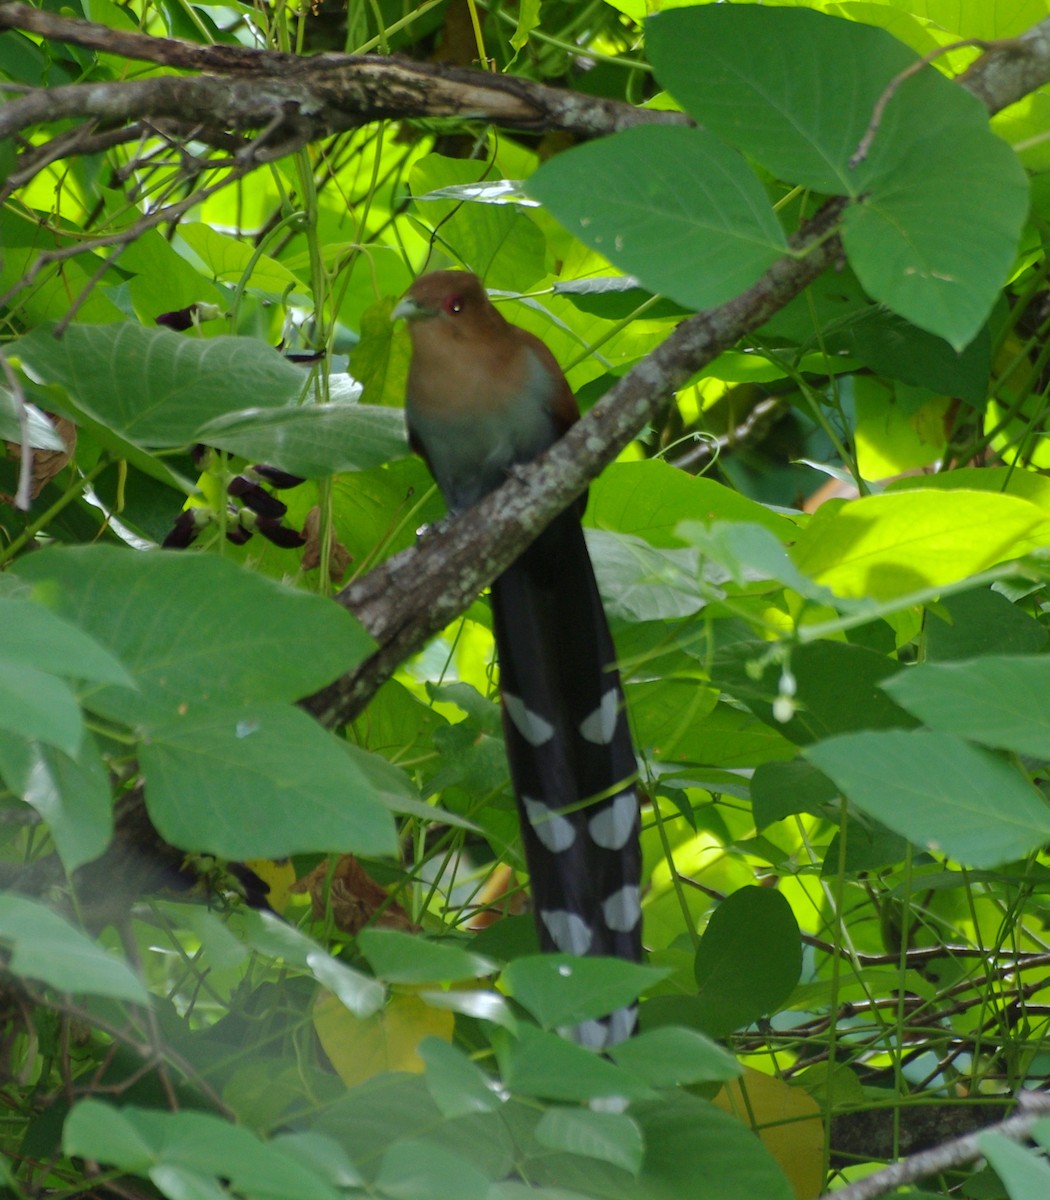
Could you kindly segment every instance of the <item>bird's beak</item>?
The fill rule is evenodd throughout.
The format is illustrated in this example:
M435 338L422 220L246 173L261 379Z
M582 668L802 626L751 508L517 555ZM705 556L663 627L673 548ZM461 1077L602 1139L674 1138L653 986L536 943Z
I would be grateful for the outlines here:
M401 319L412 320L435 315L432 311L413 298L407 295L400 300L391 313L390 320L395 321Z

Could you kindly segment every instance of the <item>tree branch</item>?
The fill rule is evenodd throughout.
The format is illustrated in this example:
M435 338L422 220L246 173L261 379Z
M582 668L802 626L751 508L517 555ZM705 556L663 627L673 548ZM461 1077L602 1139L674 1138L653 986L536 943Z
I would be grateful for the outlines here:
M310 57L237 46L202 46L179 40L114 30L102 25L73 20L19 3L0 4L0 29L15 28L100 51L167 66L210 73L198 77L166 76L123 82L79 84L32 91L6 103L0 113L0 138L39 123L74 117L119 120L175 118L245 132L268 125L278 116L287 122L287 137L301 143L385 118L404 119L446 117L475 120L521 129L561 130L585 137L607 134L636 124L690 124L684 114L637 108L630 104L551 87L517 77L450 66L368 55L322 54Z
M1017 1098L1023 1112L980 1132L969 1134L908 1157L864 1178L825 1195L821 1200L874 1200L906 1184L967 1165L982 1155L981 1137L994 1132L1013 1140L1026 1138L1035 1123L1050 1114L1050 1096L1023 1091Z

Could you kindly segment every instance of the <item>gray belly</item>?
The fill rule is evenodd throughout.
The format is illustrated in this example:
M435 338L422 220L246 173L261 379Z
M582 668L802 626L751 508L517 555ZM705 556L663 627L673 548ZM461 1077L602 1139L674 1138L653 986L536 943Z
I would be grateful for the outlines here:
M451 511L463 510L500 485L513 465L529 461L553 444L557 436L555 425L546 409L538 405L521 406L525 411L517 410L435 420L414 409L410 400L407 407L408 421L415 437L424 448L432 471Z

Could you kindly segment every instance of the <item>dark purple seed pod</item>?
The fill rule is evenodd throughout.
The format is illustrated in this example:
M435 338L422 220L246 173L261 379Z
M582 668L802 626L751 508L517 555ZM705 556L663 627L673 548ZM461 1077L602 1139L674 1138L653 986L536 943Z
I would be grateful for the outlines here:
M296 487L305 482L303 478L264 464L257 464L251 467L252 472L271 486L279 490Z
M304 535L299 531L284 525L279 521L260 516L256 523L256 527L259 532L275 545L287 549L294 549L302 547L306 540Z
M264 490L260 485L242 475L238 475L228 483L228 494L237 498L247 507L261 516L278 519L286 513L287 506Z

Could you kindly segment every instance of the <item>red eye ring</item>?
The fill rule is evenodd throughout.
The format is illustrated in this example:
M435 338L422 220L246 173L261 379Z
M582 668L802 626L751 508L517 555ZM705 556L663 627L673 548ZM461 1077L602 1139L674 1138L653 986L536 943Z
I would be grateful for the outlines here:
M451 315L457 315L464 310L465 304L463 297L457 293L446 298L443 303L443 309Z

